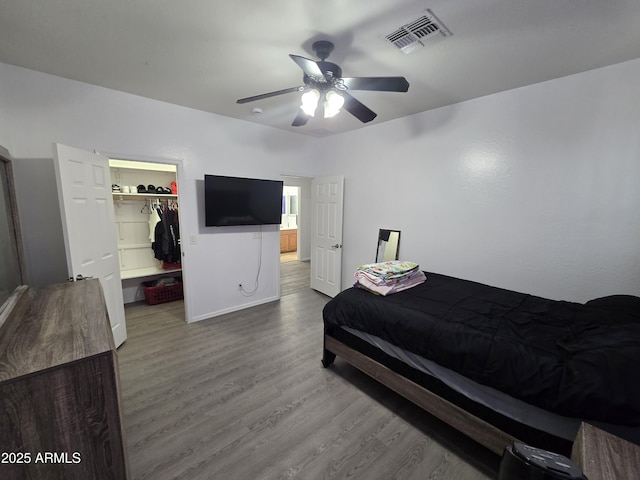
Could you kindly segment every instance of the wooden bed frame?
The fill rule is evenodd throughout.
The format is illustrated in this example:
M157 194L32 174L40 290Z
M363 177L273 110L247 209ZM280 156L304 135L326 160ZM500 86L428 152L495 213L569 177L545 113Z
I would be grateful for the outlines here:
M407 378L395 372L384 365L334 338L325 333L324 338L324 354L322 363L325 368L329 367L335 359L336 355L426 411L473 439L498 455L502 455L505 447L510 445L518 439L472 414Z
M323 367L328 368L338 355L347 362L418 406L479 443L498 455L502 455L506 446L512 445L516 438L454 404L351 347L325 333L324 338L324 355L322 361ZM586 423L582 423L570 452L566 452L577 465L581 467L590 479L601 479L620 480L634 477L640 466L640 446L628 442Z
M447 316L434 307L434 312L421 314L432 302L440 302L444 313L455 299L477 298L479 305L491 306L499 300L508 305L520 305L529 296L470 281L433 273L431 277L434 290L424 289L408 296L386 301L355 290L340 292L346 296L328 302L323 311L324 331L324 350L322 363L326 369L339 357L424 410L498 455L515 442L520 442L569 456L576 440L572 432L578 430L578 413L571 418L530 415L523 411L532 420L510 416L505 408L492 408L491 400L475 400L460 389L418 367L412 367L392 352L369 342L365 336L350 332L349 325L357 331L360 327L371 335L382 334L382 340L392 344L386 337L389 326L387 319L392 317L399 331L391 336L400 344L412 345L406 349L417 352L425 349L419 338L408 338L406 334L420 336L417 326L422 321ZM593 312L608 312L612 320L621 314L627 323L634 324L640 300L634 297L614 295L591 300L584 305L596 310L584 310L585 319ZM600 422L604 429L618 432L621 436L640 445L640 429L623 427L630 421L626 416L608 416L614 423ZM576 406L562 404L558 411L583 412L585 416L600 418L595 410L601 396L591 396L595 403L586 408L579 401ZM464 350L464 357L457 359L455 344L448 344L443 360L455 365L457 360L470 362L468 349ZM452 339L457 331L449 329L439 337L428 337L432 343L441 338ZM518 397L515 373L511 372L509 391ZM558 318L566 321L573 320L582 310L571 310L571 315L559 314ZM555 305L555 301L532 297L535 307L538 303ZM620 394L632 412L636 406L630 402L637 397L625 396ZM512 307L516 314L511 321L528 318L529 312L521 313ZM550 396L544 405L554 405L553 387L546 389ZM475 340L470 332L466 337L468 347ZM598 356L583 358L582 363L592 361ZM600 322L585 323L599 328ZM433 351L445 351L445 346L441 346ZM511 350L502 350L503 355L511 354ZM628 357L617 357L616 361L621 362ZM569 395L581 392L561 392ZM602 402L603 408L612 407Z

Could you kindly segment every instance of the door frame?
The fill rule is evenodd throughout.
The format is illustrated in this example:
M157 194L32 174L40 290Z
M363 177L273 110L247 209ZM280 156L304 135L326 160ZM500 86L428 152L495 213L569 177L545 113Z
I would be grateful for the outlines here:
M114 152L98 152L110 159L117 159L143 163L152 163L173 165L176 166L176 181L178 189L178 195L177 200L179 205L180 192L184 192L184 164L182 159L176 158L170 158L154 157L120 153ZM181 242L181 266L183 281L184 307L185 313L185 322L189 323L191 309L188 292L188 281L185 282L186 275L184 273L187 268L188 260L184 248L186 244L183 228L183 222L179 222L179 230Z

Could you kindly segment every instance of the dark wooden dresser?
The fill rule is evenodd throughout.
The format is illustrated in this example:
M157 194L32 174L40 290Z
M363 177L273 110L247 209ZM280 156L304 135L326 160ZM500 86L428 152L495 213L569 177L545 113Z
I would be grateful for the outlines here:
M98 279L26 289L0 329L0 479L84 479L125 479L129 478L121 411L117 357L103 294Z
M580 466L589 480L631 480L640 478L640 446L634 444L624 440L587 423L582 423L573 446L571 458Z

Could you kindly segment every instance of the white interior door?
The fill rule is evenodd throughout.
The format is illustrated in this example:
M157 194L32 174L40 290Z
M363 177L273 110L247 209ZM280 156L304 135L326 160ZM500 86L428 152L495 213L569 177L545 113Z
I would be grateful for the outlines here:
M126 329L123 298L115 231L114 214L109 163L107 158L98 154L55 143L54 148L56 177L62 220L69 276L75 278L79 276L99 278L103 289L116 348L126 340Z
M338 294L341 290L342 240L344 178L341 176L318 178L312 181L313 223L311 235L311 277L310 282L311 288L332 297Z

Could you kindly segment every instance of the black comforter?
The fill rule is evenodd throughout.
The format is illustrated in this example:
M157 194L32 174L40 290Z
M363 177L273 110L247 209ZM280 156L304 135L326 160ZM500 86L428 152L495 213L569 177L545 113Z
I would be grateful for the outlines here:
M346 326L372 334L466 376L531 404L565 416L637 426L640 422L640 298L622 295L601 298L584 304L546 299L433 273L425 272L428 280L419 286L385 297L356 288L343 291L325 306L323 314L327 335L338 326Z

